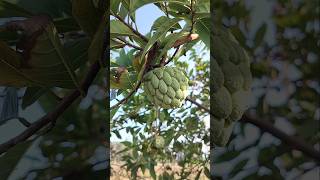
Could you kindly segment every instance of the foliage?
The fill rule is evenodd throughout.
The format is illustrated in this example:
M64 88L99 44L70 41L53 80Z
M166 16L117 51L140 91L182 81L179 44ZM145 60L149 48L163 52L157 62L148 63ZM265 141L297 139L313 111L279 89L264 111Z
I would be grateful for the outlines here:
M121 143L126 147L121 151L115 152L124 162L124 166L130 173L133 179L137 178L140 173L150 174L153 179L188 179L199 178L200 174L208 170L208 153L202 153L202 146L209 146L209 133L202 119L208 116L208 112L203 112L196 106L184 101L182 108L170 109L158 109L147 98L146 94L140 84L144 85L143 80L144 74L153 69L163 66L177 67L185 71L190 83L189 93L189 99L195 99L205 106L209 106L209 62L208 55L209 35L207 30L210 26L210 22L206 20L210 17L209 1L142 1L111 1L111 41L113 46L110 65L112 69L110 75L111 83L112 112L111 121L112 135L122 139L124 131L132 136L132 141L125 141ZM145 35L141 34L136 27L136 22L142 20L134 18L136 10L145 5L152 3L162 11L163 15L154 21L149 32ZM154 169L158 165L169 164L178 164L180 170L176 172L167 169L161 174ZM162 144L162 137L164 141L164 148ZM184 60L184 56L189 59Z
M314 8L317 1L279 1L265 1L257 3L241 1L214 1L215 16L231 30L242 46L246 48L253 60L251 69L254 78L252 90L254 95L252 109L247 113L263 121L269 121L286 133L303 138L308 144L315 145L319 143L319 135L317 127L319 127L319 100L319 85L317 81L319 62L319 45L318 41L319 31L316 24L319 13L319 8ZM235 178L240 179L300 179L304 174L312 173L317 174L314 170L318 167L314 160L299 151L290 149L288 145L255 128L248 124L238 124L227 148L216 148L214 155L213 164L216 178L227 179ZM269 8L271 12L270 17L263 19L258 12ZM230 167L227 172L225 167Z
M104 41L103 37L107 26L106 20L106 3L102 0L88 0L72 1L80 4L73 4L68 0L49 1L29 0L10 1L0 0L0 19L1 23L0 30L0 86L8 86L5 96L7 100L3 105L2 114L10 114L1 116L1 123L4 127L6 122L18 119L15 126L20 127L20 121L25 127L26 131L37 124L41 120L33 119L26 119L17 111L22 108L27 112L30 108L40 104L39 110L49 114L49 123L43 125L40 131L30 134L31 138L24 142L18 144L1 156L0 162L2 179L19 178L53 179L59 177L67 179L92 177L101 178L106 177L105 168L96 169L96 165L107 164L106 156L102 162L93 161L92 159L97 157L97 150L106 150L101 142L105 141L105 131L104 117L109 115L104 109L104 104L101 100L105 98L105 93L101 90L105 87L103 74L99 73L97 79L86 94L85 86L79 82L83 79L89 70L90 65L99 62L102 66L106 63L106 59L102 59L102 54L107 49L103 45ZM78 101L66 109L62 109L65 113L55 114L50 111L61 106L62 99L67 99L77 89L84 98ZM15 177L15 168L19 167L20 162L27 162L40 165L29 167L28 172L16 171L21 174ZM94 20L84 18L82 10L87 10L94 13ZM20 97L17 97L17 92L26 92ZM41 151L40 156L35 156L34 151ZM95 27L88 24L94 22ZM19 104L15 102L19 98ZM40 162L45 162L41 166Z

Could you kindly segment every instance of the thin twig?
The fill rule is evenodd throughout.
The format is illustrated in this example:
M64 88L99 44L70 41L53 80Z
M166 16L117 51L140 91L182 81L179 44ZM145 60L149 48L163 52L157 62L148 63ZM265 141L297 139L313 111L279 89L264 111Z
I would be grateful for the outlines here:
M191 35L194 27L194 22L195 24L194 19L194 13L193 4L194 4L193 0L191 0L191 7L190 5L191 13L191 26L190 33Z
M115 38L117 39L124 43L126 45L141 51L143 51L143 48L139 47L124 40L120 38Z
M176 55L180 48L180 46L178 46L175 51L171 58L166 62L165 63L164 65L166 65L172 61Z
M128 101L128 100L139 88L142 82L141 80L140 80L132 91L130 91L130 93L124 98L111 107L110 109L113 109L124 103Z
M131 26L124 21L123 18L122 19L119 15L112 13L112 15L122 22L124 24L134 33L142 39L143 41L148 42L148 39L143 35L139 32L137 31Z
M194 104L200 108L204 110L212 115L213 115L210 110L211 109L209 109L206 107L197 102L189 97L187 97L186 100L192 103L193 104Z

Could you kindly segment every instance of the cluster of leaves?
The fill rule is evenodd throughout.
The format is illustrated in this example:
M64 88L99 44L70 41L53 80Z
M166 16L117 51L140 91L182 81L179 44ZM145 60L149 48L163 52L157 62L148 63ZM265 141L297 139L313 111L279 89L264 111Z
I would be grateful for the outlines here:
M107 25L107 3L103 0L80 0L76 1L62 0L55 1L45 0L41 1L35 0L23 0L11 2L0 0L0 20L9 22L0 26L0 86L9 86L7 92L14 92L25 89L25 92L15 110L18 111L20 104L24 110L38 101L45 112L50 112L59 104L61 99L69 94L71 89L80 88L79 80L85 77L90 65L98 62L102 67L107 64L102 58L104 50L104 38ZM44 160L45 165L36 169L32 169L20 178L24 179L30 176L40 179L52 179L58 177L63 177L67 179L90 177L96 176L98 179L106 176L105 170L98 170L94 167L100 163L91 160L97 156L98 148L106 150L102 144L105 139L104 117L108 115L104 109L105 105L100 101L93 103L89 101L89 108L79 108L80 99L73 103L64 114L40 131L33 135L31 139L14 147L0 157L1 174L3 179L7 179L16 167L22 158L35 164ZM3 108L1 114L9 114L6 116L1 115L0 124L12 119L18 119L28 128L36 119L27 120L19 116L18 112L14 112L11 108ZM104 74L100 73L95 81L97 89L103 89ZM41 157L26 153L28 149L40 149ZM10 107L15 102L11 95L12 101L6 101L3 107ZM91 97L92 92L87 95L85 99L103 99ZM23 158L31 155L30 159ZM7 97L13 93L6 93ZM106 158L102 163L106 164ZM15 116L9 115L15 113Z
M111 1L111 38L110 42L112 50L110 79L111 83L111 126L112 134L121 139L123 131L131 135L133 139L122 143L126 148L117 152L115 156L120 156L126 168L133 178L137 178L139 170L144 173L147 169L153 179L174 179L178 177L182 179L197 178L204 172L209 176L208 165L208 154L202 154L202 146L209 146L209 135L203 120L209 113L200 111L198 107L186 102L182 108L167 110L158 110L147 99L144 92L139 87L145 72L153 68L163 65L176 66L184 70L191 81L190 85L190 98L195 99L206 106L209 106L209 61L208 57L210 25L210 7L209 1L198 1L194 0L188 1ZM163 16L155 20L149 33L142 35L136 26L135 12L139 7L152 3L163 12ZM168 163L177 164L182 168L178 173L166 170L161 174L155 173L155 166ZM157 147L155 139L159 136L163 137L165 142L162 148ZM199 34L200 38L196 40L188 39L194 33ZM185 25L181 28L180 21L184 21ZM188 57L188 60L181 60L183 56ZM126 103L118 103L118 101Z
M319 144L319 135L317 127L319 127L319 105L317 97L319 97L319 85L317 81L319 62L319 31L316 27L317 17L319 13L319 8L315 8L316 1L279 1L271 1L272 19L267 22L262 22L257 29L252 29L254 20L252 13L254 8L243 1L215 1L215 14L225 25L230 27L242 46L246 48L253 58L251 70L254 76L253 91L255 95L254 104L249 114L277 125L286 132L302 138L311 145ZM243 179L258 179L262 178L273 179L298 178L311 171L318 166L314 161L301 153L291 149L285 144L274 138L269 139L267 134L258 130L255 138L250 137L248 129L255 130L250 125L238 124L227 149L217 149L213 162L217 178L225 178L229 179L235 177ZM230 171L220 171L219 166L232 166ZM257 156L248 155L248 152L257 152ZM267 35L274 32L274 36Z

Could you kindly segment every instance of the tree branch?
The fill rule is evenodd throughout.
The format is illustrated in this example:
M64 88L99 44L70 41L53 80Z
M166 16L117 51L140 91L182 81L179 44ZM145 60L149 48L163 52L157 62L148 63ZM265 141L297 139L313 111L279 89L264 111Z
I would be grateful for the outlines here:
M267 132L278 138L291 147L291 148L302 151L304 153L320 162L320 152L316 150L310 145L298 137L296 136L290 136L285 133L279 129L273 126L274 125L265 120L258 120L251 117L245 114L240 121L241 122L251 123L252 124L260 128L262 131Z
M290 136L285 133L266 120L260 120L252 118L245 114L240 121L240 122L245 123L250 123L256 126L261 130L265 132L267 132L271 134L279 139L290 147L294 149L298 150L302 152L308 156L313 158L317 161L320 162L320 152L316 150L309 144L295 136ZM185 99L196 105L207 112L211 115L213 115L213 114L209 109L193 100L188 97Z
M61 101L55 108L55 109L44 116L40 119L33 123L24 131L20 134L4 143L0 145L0 154L4 153L5 152L17 144L26 140L42 128L51 122L52 122L56 121L59 116L79 97L81 93L78 89L72 91L72 93L67 96L64 97ZM83 81L80 86L80 89L86 92L98 73L100 68L100 66L99 62L96 62L96 63L92 65L87 75Z
M172 61L176 55L180 48L180 46L178 46L175 51L171 58L166 62L165 63L164 65L166 65Z
M111 109L113 109L124 103L128 101L128 100L139 88L142 82L140 79L137 84L131 92L130 90L130 92L126 97L122 99L110 108Z
M116 14L112 13L112 15L122 22L124 24L129 28L131 28L129 29L143 40L143 41L148 42L148 39L143 35L139 32L137 31L131 26L125 22L123 18Z

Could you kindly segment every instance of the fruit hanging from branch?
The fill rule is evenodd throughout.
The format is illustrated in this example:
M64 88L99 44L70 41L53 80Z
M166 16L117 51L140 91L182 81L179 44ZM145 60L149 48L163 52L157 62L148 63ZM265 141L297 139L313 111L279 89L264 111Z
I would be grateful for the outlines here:
M177 108L181 106L183 101L184 101L188 94L188 79L184 73L179 68L173 67L161 67L152 70L147 73L144 77L144 89L150 102L159 107L166 109L173 108Z
M213 141L216 146L224 146L227 144L236 121L240 120L244 112L248 109L250 94L251 93L250 88L252 78L250 70L250 59L244 49L240 46L235 38L228 29L217 23L214 23L213 34L213 45L211 55L212 53L214 59L211 79L213 86L211 89L211 98L213 117L211 117L212 125L211 133L213 134Z

